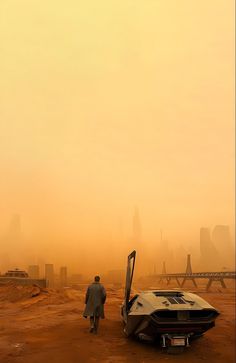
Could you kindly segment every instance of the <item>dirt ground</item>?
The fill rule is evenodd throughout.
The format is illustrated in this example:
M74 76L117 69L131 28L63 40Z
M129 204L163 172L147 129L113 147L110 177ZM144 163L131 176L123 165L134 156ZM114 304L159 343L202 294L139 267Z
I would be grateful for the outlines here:
M156 362L188 362L195 363L205 361L209 363L216 363L220 362L231 363L235 362L235 291L232 286L224 290L220 287L216 287L210 292L206 293L203 288L193 289L197 293L218 309L221 313L216 322L216 327L207 332L204 336L194 342L180 355L170 355L163 351L161 347L128 339L123 334L123 327L120 317L120 307L124 292L107 286L108 299L105 307L106 319L101 321L100 328L98 335L89 334L89 321L81 317L84 306L85 285L77 289L67 289L63 291L47 290L39 291L35 288L25 290L20 287L9 285L0 287L0 363L91 363L96 362L109 363L133 362L137 363ZM194 291L190 285L184 289Z

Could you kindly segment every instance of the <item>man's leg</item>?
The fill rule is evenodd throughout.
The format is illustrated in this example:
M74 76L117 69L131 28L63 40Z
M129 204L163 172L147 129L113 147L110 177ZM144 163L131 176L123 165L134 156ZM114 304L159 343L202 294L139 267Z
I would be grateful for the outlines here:
M94 332L97 333L99 324L99 318L97 315L95 318L94 328Z
M95 327L95 325L94 316L90 316L90 332L93 332Z

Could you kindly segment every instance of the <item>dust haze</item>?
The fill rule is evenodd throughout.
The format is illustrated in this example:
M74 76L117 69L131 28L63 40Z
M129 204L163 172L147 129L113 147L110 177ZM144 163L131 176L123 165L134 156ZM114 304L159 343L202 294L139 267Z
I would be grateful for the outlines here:
M121 270L125 268L127 253L134 248L138 251L137 265L140 274L151 274L162 271L164 261L168 272L185 271L187 254L191 254L194 271L211 270L232 270L234 266L234 20L234 1L226 1L175 1L83 1L71 0L66 3L55 1L12 0L0 2L1 81L0 94L0 272L17 267L27 269L28 265L39 264L42 276L45 263L53 263L57 272L60 266L67 266L69 273L90 276L98 273L105 276L109 270Z

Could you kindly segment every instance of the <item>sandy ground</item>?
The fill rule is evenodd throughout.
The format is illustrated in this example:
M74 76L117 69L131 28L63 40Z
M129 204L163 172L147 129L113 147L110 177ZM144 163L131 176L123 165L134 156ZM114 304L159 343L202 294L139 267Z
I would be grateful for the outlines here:
M17 286L0 287L0 363L72 363L97 362L108 363L133 362L137 363L156 362L188 362L195 363L205 361L211 363L225 362L230 363L235 361L235 296L233 287L228 288L224 291L220 288L216 288L206 294L203 289L193 290L222 312L216 323L216 327L207 332L202 338L192 342L191 347L187 349L180 355L170 355L163 351L159 346L142 343L123 337L123 326L120 319L120 306L122 302L123 291L107 287L108 297L105 309L106 319L101 321L100 328L98 335L90 334L88 330L89 321L82 317L85 287L81 287L80 290L68 289L61 291L43 291L39 294L36 288L25 291ZM186 290L191 290L192 286L186 286Z

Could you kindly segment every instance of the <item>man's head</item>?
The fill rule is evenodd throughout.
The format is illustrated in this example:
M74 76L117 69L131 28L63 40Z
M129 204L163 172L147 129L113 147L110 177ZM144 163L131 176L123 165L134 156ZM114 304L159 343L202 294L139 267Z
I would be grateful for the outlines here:
M100 280L100 277L98 275L94 277L94 281L97 282L101 281Z

